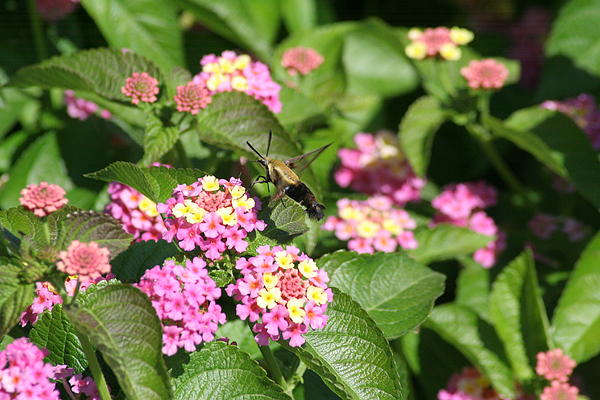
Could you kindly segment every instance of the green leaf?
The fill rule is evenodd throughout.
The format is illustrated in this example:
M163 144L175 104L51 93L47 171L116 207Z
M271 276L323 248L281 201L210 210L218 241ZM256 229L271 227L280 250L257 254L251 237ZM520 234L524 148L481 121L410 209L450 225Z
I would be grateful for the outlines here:
M153 61L166 72L175 67L184 65L182 36L178 24L176 9L173 3L169 1L153 0L105 0L101 1L89 0L83 0L81 4L92 18L112 48L120 50L127 48Z
M330 278L329 285L340 289L354 298L376 323L387 339L394 339L419 326L428 316L436 299L443 293L445 276L421 265L403 253L391 253L359 254L348 251L339 251L325 256L317 260L319 268L326 270Z
M502 340L514 373L521 380L527 380L533 378L535 374L531 366L535 365L537 352L548 350L549 344L549 326L548 319L538 284L533 257L530 251L526 251L512 261L509 265L504 268L493 284L489 301L490 315L499 336Z
M162 77L158 69L152 62L133 52L124 53L119 50L112 50L104 48L80 51L74 54L53 57L38 64L32 65L21 69L15 74L10 83L15 86L25 87L36 86L47 89L58 88L95 93L112 100L128 101L128 98L123 95L120 90L127 78L134 72L146 72L162 82Z
M448 303L443 305L435 307L428 320L425 322L425 326L433 330L445 340L457 348L477 369L488 377L499 394L511 398L515 396L515 389L512 374L510 369L494 350L501 346L491 326L478 318L476 314L466 308L455 304Z
M156 241L147 241L137 242L133 244L126 250L118 255L111 263L112 271L121 282L128 283L137 283L145 271L157 265L161 265L166 258L172 257L177 254L177 249L174 244L162 240Z
M415 89L417 85L417 75L411 64L405 56L402 44L389 26L377 19L370 19L361 23L350 33L344 38L343 64L346 74L348 92L356 94L373 94L385 97L391 97L406 93Z
M334 300L327 310L329 317L326 327L322 330L310 331L304 335L306 342L302 347L289 348L311 369L318 373L328 387L344 400L389 400L402 398L407 388L400 387L400 380L396 371L391 349L383 334L364 310L349 296L334 288Z
M281 3L281 11L284 22L288 31L293 34L311 29L316 25L316 7L315 0L283 0Z
M408 253L419 262L426 264L432 262L445 260L472 253L476 250L486 246L494 238L477 233L467 228L455 226L447 224L440 224L432 228L417 230L415 236L419 244L417 248L409 251Z
M600 165L600 161L587 135L569 118L561 113L543 109L539 107L533 107L520 110L511 115L506 121L506 125L514 129L528 130L541 139L559 158L568 179L574 183L578 191L596 207L600 208Z
M30 332L29 337L35 344L42 348L46 348L50 353L45 359L54 365L63 364L72 368L78 373L82 373L87 366L87 360L84 353L76 332L63 310L62 305L57 304L53 306L52 310L42 313Z
M553 23L550 35L546 42L546 54L549 56L563 56L570 59L579 67L597 76L600 75L600 38L594 34L594 28L600 16L600 4L593 0L573 0L565 3L558 16Z
M19 277L21 268L12 264L7 259L0 259L0 337L4 336L19 320L21 313L33 302L34 296L34 283L22 283Z
M257 360L263 357L257 344L254 338L254 335L246 322L239 319L231 320L220 326L215 334L215 337L223 337L228 338L230 342L235 342L241 351L248 354L251 358ZM269 345L272 351L281 347L277 342L271 342Z
M418 99L410 106L402 120L399 129L399 135L403 150L411 166L417 175L422 177L426 176L427 168L429 161L435 133L439 128L445 119L445 114L441 107L440 102L435 98L431 96L425 96Z
M14 132L7 137L2 139L0 143L0 171L4 172L9 169L13 161L13 157L17 152L21 146L25 143L28 138L29 134L26 130L19 130L21 131Z
M222 342L211 342L205 344L201 350L191 354L189 362L183 366L183 374L173 379L174 395L175 400L196 399L226 400L233 399L259 399L290 400L289 396L284 393L282 388L269 379L263 369L245 353L235 346L226 344Z
M38 184L42 181L54 184L58 184L66 190L70 190L73 186L73 184L68 176L65 164L61 157L56 134L52 133L47 133L40 137L29 146L23 153L18 160L12 167L8 173L9 179L0 191L0 207L5 209L19 204L20 191L29 184Z
M146 116L146 123L143 147L144 145L144 155L142 163L146 164L150 164L155 161L159 161L162 156L171 150L178 140L180 133L178 128L174 126L164 126L161 120L149 112Z
M589 360L600 352L600 301L598 297L598 283L600 279L600 232L589 243L579 259L555 310L552 322L552 333L555 343L579 363Z
M162 331L160 322L147 296L132 286L120 284L113 284L87 294L81 305L64 309L66 314L77 330L88 338L94 347L101 352L103 358L114 373L126 397L133 400L168 399L172 397L169 379L162 356Z
M153 201L158 203L164 201L170 197L174 188L180 184L191 184L207 174L203 171L196 169L188 168L184 169L178 168L154 167L140 167L128 162L118 161L111 164L107 167L98 171L84 175L86 177L107 182L111 182L116 181L132 187Z
M458 258L463 267L458 277L456 291L456 303L472 310L480 317L489 323L489 316L488 301L490 290L490 274L489 269L484 268L471 258L464 256Z

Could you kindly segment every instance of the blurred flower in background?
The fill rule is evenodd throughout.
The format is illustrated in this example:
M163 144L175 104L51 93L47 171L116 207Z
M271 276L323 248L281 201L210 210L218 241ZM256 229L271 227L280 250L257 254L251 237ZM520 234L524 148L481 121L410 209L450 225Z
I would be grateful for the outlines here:
M36 0L37 8L39 13L43 19L49 22L54 22L61 19L65 17L74 11L80 0Z
M570 117L588 136L594 148L600 152L600 111L593 96L585 93L574 98L570 98L562 101L555 101L549 100L542 103L540 107L561 112Z

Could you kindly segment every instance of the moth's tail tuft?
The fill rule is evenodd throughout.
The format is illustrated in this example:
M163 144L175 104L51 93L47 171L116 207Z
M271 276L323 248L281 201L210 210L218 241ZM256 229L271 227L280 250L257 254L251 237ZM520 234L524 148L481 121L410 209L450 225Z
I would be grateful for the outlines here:
M310 219L321 220L324 216L324 212L322 211L326 208L323 205L316 202L306 209L308 215Z

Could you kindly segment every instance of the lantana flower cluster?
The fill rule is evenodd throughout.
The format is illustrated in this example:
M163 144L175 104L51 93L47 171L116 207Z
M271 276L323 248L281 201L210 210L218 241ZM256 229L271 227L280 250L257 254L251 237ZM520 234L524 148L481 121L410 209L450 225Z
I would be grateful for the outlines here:
M446 27L438 27L434 28L427 28L423 30L416 28L409 29L408 36L411 42L405 47L405 54L410 58L421 60L430 57L441 56L443 59L455 61L461 58L462 53L459 46L467 44L473 40L474 36L472 32L466 29L455 27L449 29Z
M470 88L477 89L498 89L503 87L509 75L509 71L505 65L493 59L489 58L490 59L476 60L471 61L466 67L461 68L461 74L467 81Z
M577 400L579 391L577 387L569 384L568 381L571 374L576 365L575 361L563 353L561 349L557 348L543 352L537 354L536 374L550 381L549 385L545 387L540 397L541 400Z
M341 166L335 173L335 180L340 187L350 187L355 191L367 194L379 194L387 196L397 204L403 206L408 202L420 200L421 191L426 182L415 175L403 154L397 136L390 132L383 131L375 134L359 133L354 137L357 149L346 148L340 149L338 153L341 161Z
M586 230L584 225L579 221L570 217L561 217L543 213L536 214L529 222L528 226L532 233L537 237L541 239L550 239L554 233L560 230L568 237L571 242L581 241L586 235Z
M202 72L196 75L193 80L193 84L199 84L206 87L212 95L216 93L230 91L240 91L252 96L267 106L272 112L277 113L281 111L282 105L279 98L280 85L273 81L268 66L258 61L253 61L248 54L238 54L233 51L225 51L219 56L212 53L201 58Z
M96 103L76 97L74 91L70 90L66 90L64 93L64 100L67 107L67 112L70 117L81 120L85 120L98 111L99 107ZM112 115L109 110L103 109L99 111L99 116L105 119L110 119Z
M509 400L498 394L492 386L488 378L484 376L474 367L465 367L461 372L452 375L446 387L438 392L437 396L438 400ZM519 391L515 400L528 400L531 398Z
M87 400L101 400L100 395L96 384L92 377L80 374L76 374L74 370L63 364L54 366L54 379L62 382L65 388L69 388L73 393L85 395Z
M209 260L219 260L227 249L240 253L244 252L249 244L245 239L248 233L257 230L262 231L266 226L265 222L258 219L257 212L259 205L256 200L248 195L240 180L235 178L229 180L219 179L213 176L205 176L190 185L178 185L173 192L173 196L164 203L158 204L158 211L166 215L164 222L166 229L163 233L163 239L170 241L177 240L180 247L186 251L191 251L197 248L201 249Z
M60 393L55 389L55 384L50 380L54 378L54 369L52 365L43 361L48 354L47 350L40 349L33 344L26 338L18 338L11 343L2 351L0 351L0 399L60 400Z
M136 105L141 102L150 103L156 102L159 91L159 84L158 80L146 72L134 72L131 76L126 79L125 85L121 88L121 92L126 96L131 98L131 102Z
M157 241L162 238L162 234L165 228L155 203L134 189L126 185L117 182L113 182L108 185L108 192L111 200L104 210L113 217L121 222L123 229L134 236L134 240L139 241L143 241L152 240Z
M586 94L581 94L574 98L570 98L563 101L546 101L541 104L541 107L551 110L559 111L569 116L583 130L584 130L590 139L594 148L600 151L600 111L593 96Z
M65 197L66 191L58 185L45 182L41 182L39 185L31 184L21 190L19 201L22 206L32 212L39 217L44 217L60 209L69 202Z
M209 276L206 267L206 262L200 258L196 257L192 260L185 260L185 266L179 264L172 260L165 261L162 267L158 265L146 271L136 286L148 295L156 312L163 325L163 343L162 352L167 355L174 355L180 347L192 353L200 343L212 341L219 324L224 324L227 318L216 301L221 295L221 290Z
M305 341L303 335L310 329L323 329L327 322L327 305L333 301L333 294L326 284L329 280L326 272L319 269L314 261L296 247L288 246L284 249L280 247L261 246L257 250L258 255L248 258L239 258L236 263L236 268L241 271L242 277L226 288L227 294L240 302L236 308L237 315L243 320L247 319L254 324L255 340L260 346L269 345L269 339L276 341L282 338L289 341L289 345L293 347L301 346Z
M321 65L324 60L323 56L315 50L311 48L300 46L288 49L283 53L281 63L282 66L287 69L288 74L294 76L299 74L302 75L306 75Z
M111 270L109 249L101 247L94 241L87 243L79 242L77 239L71 242L66 251L62 251L58 254L60 259L56 265L58 270L69 275L76 275L80 281L88 281L100 278L101 275L108 274Z
M449 185L444 188L441 194L432 200L432 205L438 212L433 219L432 226L441 223L447 223L458 226L466 227L478 233L490 236L496 235L497 239L486 246L476 251L473 256L474 260L484 267L489 268L495 265L497 254L505 248L504 234L499 231L493 219L487 215L483 209L496 204L497 190L483 182L469 182Z
M415 249L418 245L412 230L416 227L416 223L404 209L394 206L391 200L384 196L374 196L367 200L359 200L341 199L337 201L338 216L329 216L322 228L334 232L338 239L348 241L348 248L359 253L371 253L375 251L392 252L399 246L405 249Z

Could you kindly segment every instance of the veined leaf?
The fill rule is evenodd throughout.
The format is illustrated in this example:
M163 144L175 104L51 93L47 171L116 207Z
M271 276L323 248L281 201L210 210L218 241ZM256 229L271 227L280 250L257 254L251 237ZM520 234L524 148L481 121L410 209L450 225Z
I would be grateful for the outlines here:
M150 164L154 161L158 161L162 156L172 149L177 142L179 138L180 133L178 128L174 126L164 126L161 120L154 115L150 113L146 115L146 124L144 136L144 151L143 164Z
M163 263L166 258L175 256L177 253L177 249L174 244L161 240L157 242L151 240L134 243L126 250L111 261L112 271L121 282L128 283L137 283L146 270Z
M19 320L21 313L33 302L34 296L34 283L23 283L19 277L21 268L12 264L6 259L0 259L0 337L4 336Z
M488 303L490 291L490 273L489 269L484 268L470 257L462 256L458 260L463 266L457 281L456 294L456 303L460 305L468 308L475 312L481 318L488 322L490 321Z

